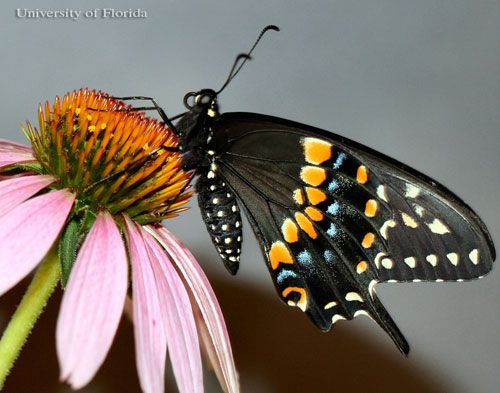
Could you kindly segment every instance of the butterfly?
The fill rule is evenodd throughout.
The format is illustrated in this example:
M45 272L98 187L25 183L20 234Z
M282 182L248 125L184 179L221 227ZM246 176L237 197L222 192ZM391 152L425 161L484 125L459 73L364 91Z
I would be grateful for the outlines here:
M362 315L370 317L387 332L401 352L408 354L410 346L375 293L375 286L380 282L460 281L480 278L491 270L496 250L485 225L474 211L448 189L425 175L387 156L340 135L288 120L254 113L219 113L218 95L239 70L235 63L227 82L218 92L208 89L186 94L184 101L188 111L172 126L179 136L179 149L183 154L184 167L199 176L195 186L203 220L224 265L231 274L237 274L242 244L242 210L246 216L256 236L280 298L287 304L302 310L322 331L328 331L338 320L349 320ZM263 31L248 54L239 56L245 62L264 32L275 27L271 25ZM169 120L156 104L163 118Z

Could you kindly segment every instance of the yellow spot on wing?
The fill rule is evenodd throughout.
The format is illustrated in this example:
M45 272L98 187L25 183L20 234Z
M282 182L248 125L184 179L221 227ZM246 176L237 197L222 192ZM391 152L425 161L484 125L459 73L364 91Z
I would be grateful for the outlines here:
M371 232L368 232L364 237L361 244L365 248L370 248L373 244L375 239L375 235Z
M453 265L457 266L459 261L459 255L456 253L452 252L447 254L447 257Z
M301 171L300 176L302 180L306 183L314 186L318 186L325 181L327 177L326 170L320 167L310 166L304 166Z
M357 170L356 179L359 183L364 184L368 181L368 172L367 168L363 165L360 165Z
M303 191L300 189L296 189L293 193L293 197L295 201L298 205L301 205L305 203L304 195Z
M272 244L271 249L269 252L269 259L273 270L277 269L280 263L288 264L292 264L294 263L292 255L287 247L282 241L277 241Z
M316 188L308 187L305 188L307 196L307 197L309 201L312 205L316 205L326 200L327 199L327 195L322 191Z
M371 199L366 202L365 211L365 215L368 217L374 217L377 213L378 208L378 204L376 200L372 199Z
M292 219L288 218L284 220L284 221L281 228L284 239L289 243L293 243L298 241L299 239L299 234L297 225L294 223Z
M411 228L416 228L418 227L418 223L417 222L414 218L403 212L401 213L403 221L405 225Z
M411 268L415 268L416 266L416 258L414 257L408 257L404 259L404 262Z
M337 302L333 301L328 303L324 306L325 311L326 310L327 310L336 306L337 306Z
M471 260L473 264L477 265L479 262L479 250L477 249L473 249L469 254L469 259Z
M318 165L330 159L332 154L331 150L332 146L331 144L325 141L315 138L305 138L303 142L304 150L304 155L307 162Z
M383 258L381 262L382 266L387 269L392 269L394 266L394 261L390 258L389 258L385 257L387 258Z
M298 212L296 213L295 214L295 218L300 228L309 235L312 239L316 239L318 235L315 229L313 223L302 213Z
M339 314L335 314L332 318L332 319L331 323L334 324L338 321L341 320L345 320L347 319L343 316Z
M428 262L433 266L435 267L437 265L438 259L436 255L434 254L429 254L426 258L427 262Z
M363 298L361 296L358 292L348 292L345 297L346 300L349 301L356 301L363 302Z
M285 298L289 296L292 292L298 293L300 296L299 300L295 302L290 300L287 305L299 307L301 310L305 312L307 308L307 294L305 289L300 287L288 287L282 291L282 296Z
M316 221L320 221L323 220L324 216L324 214L318 209L314 207L309 206L305 208L306 215L307 214L312 220Z
M450 232L449 228L440 220L436 218L435 218L432 223L428 224L427 225L432 232L438 234L445 234Z

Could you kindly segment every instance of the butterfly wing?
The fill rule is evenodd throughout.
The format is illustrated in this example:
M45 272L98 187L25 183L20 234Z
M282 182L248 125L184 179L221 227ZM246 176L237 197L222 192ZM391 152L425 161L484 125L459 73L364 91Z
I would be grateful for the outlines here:
M408 352L408 344L376 296L374 288L376 283L386 281L427 281L462 280L480 277L491 269L496 253L486 228L478 217L464 202L436 182L394 160L343 137L307 126L276 118L245 113L223 114L214 127L214 145L217 150L215 161L217 173L231 188L244 208L257 236L279 294L285 302L306 312L318 327L326 331L337 321L363 315L371 316L393 339L401 351Z

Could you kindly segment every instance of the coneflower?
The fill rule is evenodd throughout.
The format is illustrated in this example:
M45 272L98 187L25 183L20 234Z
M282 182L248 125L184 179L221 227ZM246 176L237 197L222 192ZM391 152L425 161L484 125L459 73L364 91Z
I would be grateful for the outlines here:
M192 255L160 222L180 213L191 195L189 185L192 175L182 169L182 158L175 148L178 142L177 136L162 123L152 119L104 93L82 89L56 99L52 106L48 103L39 109L39 129L28 123L25 131L33 148L6 141L0 141L0 296L41 264L27 292L0 341L0 385L4 381L25 340L55 287L60 283L65 290L57 325L56 340L62 378L76 389L83 387L91 380L105 359L119 324L128 292L132 298L137 365L140 382L144 392L163 392L167 347L180 392L203 392L203 386L199 336L206 349L225 392L239 392L237 376L224 320L215 296L202 270Z

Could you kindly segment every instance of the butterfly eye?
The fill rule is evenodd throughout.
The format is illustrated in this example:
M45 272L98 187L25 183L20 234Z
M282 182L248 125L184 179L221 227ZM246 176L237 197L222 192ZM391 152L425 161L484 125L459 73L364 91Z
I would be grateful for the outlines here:
M198 95L195 100L198 103L204 106L208 105L211 103L212 99L212 97L208 95Z
M196 93L195 98L195 104L200 106L207 107L211 105L214 101L216 98L216 92L210 89L205 89Z

